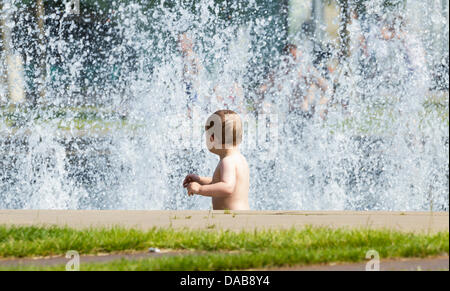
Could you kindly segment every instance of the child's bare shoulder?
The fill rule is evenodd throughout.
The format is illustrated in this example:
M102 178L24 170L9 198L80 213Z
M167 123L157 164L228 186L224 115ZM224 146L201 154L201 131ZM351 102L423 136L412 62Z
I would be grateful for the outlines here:
M219 162L219 165L229 165L235 163L235 158L232 156L225 156L227 157L223 157Z
M238 153L240 154L236 154L228 156L222 159L221 162L222 162L224 166L233 166L237 167L246 166L247 164L247 162L245 158L242 154Z
M226 156L228 157L224 157L219 163L220 165L225 166L230 166L235 164L236 162L236 160L234 156Z

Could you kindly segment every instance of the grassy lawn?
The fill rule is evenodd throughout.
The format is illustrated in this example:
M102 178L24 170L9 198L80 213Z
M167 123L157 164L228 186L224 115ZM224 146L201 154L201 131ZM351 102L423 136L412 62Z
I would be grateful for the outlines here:
M145 124L133 121L109 108L91 106L67 107L46 106L37 108L22 106L0 106L0 129L2 124L10 128L18 128L35 124L40 124L54 127L62 132L75 130L82 131L91 131L94 133L107 133L119 130L124 130L132 132L144 127ZM391 104L387 103L364 107L364 116L356 118L353 114L340 119L336 122L324 122L323 126L327 128L332 132L350 132L356 135L374 135L378 136L388 134L393 135L397 129L391 125L397 122L400 114L407 114L407 112L399 113L395 108L394 103ZM449 127L449 109L448 92L430 92L430 94L423 103L423 111L418 116L414 116L414 122L418 122L420 128L432 125L439 124ZM394 100L395 98L390 97L386 100Z
M75 130L84 131L88 130L95 132L109 132L117 130L125 130L132 131L144 126L132 123L119 113L106 108L89 106L79 107L57 107L53 106L32 108L23 106L0 106L0 124L2 123L6 126L12 129L40 124L41 125L51 126L60 131L71 131Z
M351 132L357 135L374 135L376 136L395 135L398 129L395 125L418 126L419 133L428 127L434 127L441 125L448 128L449 124L449 108L448 93L442 93L429 96L423 104L423 110L406 118L412 124L403 124L404 120L400 120L412 112L399 112L393 104L381 104L363 107L363 115L358 117L352 114L336 122L327 122L323 124L333 132L341 132L346 133Z
M266 230L237 232L216 230L192 230L154 229L147 231L120 228L77 230L68 228L14 227L0 226L0 258L64 255L68 250L75 250L82 254L89 254L134 251L144 251L149 247L178 250L207 251L201 254L186 254L170 257L149 258L135 261L124 260L102 263L81 264L81 270L231 270L287 266L334 262L356 262L365 260L366 251L377 250L381 258L422 257L449 254L449 233L425 234L404 233L386 230L356 230L316 228L281 230ZM41 267L37 266L23 266L21 267L0 267L0 270L65 270L64 266Z

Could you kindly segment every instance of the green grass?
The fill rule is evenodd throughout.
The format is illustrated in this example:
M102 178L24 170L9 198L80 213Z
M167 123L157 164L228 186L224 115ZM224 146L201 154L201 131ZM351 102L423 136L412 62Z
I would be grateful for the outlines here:
M13 129L25 126L29 126L37 124L52 126L61 131L74 131L72 130L99 132L109 132L117 130L123 130L134 131L144 126L143 125L132 123L123 116L111 109L91 106L75 107L61 107L51 106L34 108L25 106L0 106L0 122Z
M106 253L136 250L141 252L149 247L165 249L207 251L203 254L173 256L133 261L123 260L105 263L82 264L82 270L231 270L335 262L352 262L363 261L368 250L377 250L382 258L415 257L423 257L448 254L449 248L449 232L425 235L382 230L354 230L319 228L308 228L300 230L268 230L237 232L217 230L192 230L154 229L147 231L120 228L102 229L76 230L68 228L12 227L0 226L0 257L21 257L63 255L70 250L75 250L82 254ZM52 270L63 270L64 266L41 267L33 266L0 268L0 270L33 270L37 269Z
M401 119L406 114L410 114L407 112L399 112L395 105L395 98L386 96L386 100L390 101L383 104L378 104L364 105L361 109L364 114L360 116L357 114L351 114L344 118L337 121L330 121L324 122L323 126L329 129L331 133L339 132L344 133L351 133L358 135L390 136L395 135L398 129L394 124L417 127L419 131L424 131L428 128L432 128L440 125L448 127L450 123L449 118L449 99L448 92L431 92L422 105L423 109L417 113L414 118L408 117L409 124L404 125Z
M8 106L0 106L0 128L2 123L8 127L15 128L37 124L51 125L61 131L71 131L75 130L105 133L120 130L135 131L146 126L143 124L134 122L121 115L110 108L97 107L93 106L69 107L45 106L38 107L16 106L10 105ZM356 135L374 135L378 136L389 135L394 135L397 129L393 124L397 123L401 114L395 110L394 104L387 103L370 106L366 106L363 117L357 117L350 115L336 122L332 122L328 121L323 123L323 127L329 129L331 133L340 132L350 132ZM420 131L424 128L441 124L448 127L450 123L449 118L449 109L448 92L430 92L430 94L423 103L423 109L417 117L417 121ZM390 97L386 100L395 100Z

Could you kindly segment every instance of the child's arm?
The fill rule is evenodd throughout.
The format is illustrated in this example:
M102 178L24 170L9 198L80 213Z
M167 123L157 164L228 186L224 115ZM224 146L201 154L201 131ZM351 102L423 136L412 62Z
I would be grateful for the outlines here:
M221 161L219 166L220 180L219 182L213 184L201 185L198 183L190 183L187 188L190 195L196 194L209 197L226 197L231 195L234 191L236 183L236 175L235 166L232 160L225 159Z
M187 175L183 182L183 187L187 187L189 183L196 182L200 184L200 185L204 185L211 184L212 180L212 178L210 177L201 177L197 175L193 174L188 174L190 175Z
M212 177L200 177L199 176L200 180L199 184L204 185L208 185L212 183Z

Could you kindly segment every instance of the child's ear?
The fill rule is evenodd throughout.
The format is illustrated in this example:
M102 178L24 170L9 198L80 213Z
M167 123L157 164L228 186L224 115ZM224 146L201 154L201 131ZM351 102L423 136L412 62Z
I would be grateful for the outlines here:
M214 134L211 134L210 138L210 142L214 142Z

